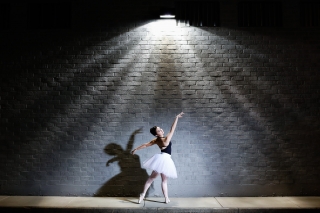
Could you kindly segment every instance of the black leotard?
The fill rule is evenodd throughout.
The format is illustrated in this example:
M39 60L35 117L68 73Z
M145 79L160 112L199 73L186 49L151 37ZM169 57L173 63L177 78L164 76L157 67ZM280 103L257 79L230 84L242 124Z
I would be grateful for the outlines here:
M171 155L171 147L172 145L171 140L169 144L165 149L160 150L162 151L160 152L164 152Z

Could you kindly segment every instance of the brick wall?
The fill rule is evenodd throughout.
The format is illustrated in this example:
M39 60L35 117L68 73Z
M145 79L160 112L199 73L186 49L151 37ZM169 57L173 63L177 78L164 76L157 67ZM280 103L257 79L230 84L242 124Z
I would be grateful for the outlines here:
M139 194L150 171L141 168L142 162L160 151L157 147L139 150L135 156L129 154L131 149L152 139L148 128L158 124L168 133L175 115L183 110L186 115L180 120L174 137L172 157L178 169L178 179L169 181L169 195L174 196L242 196L319 195L320 149L318 143L320 138L319 97L320 40L318 28L304 28L299 26L299 12L294 16L293 11L299 11L298 1L284 1L284 28L237 28L236 1L221 1L221 27L214 28L178 27L171 21L145 20L166 2L150 3L141 0L136 4L127 4L125 0L108 6L101 1L86 1L72 2L72 29L60 30L31 30L27 28L26 2L16 2L12 5L11 30L0 31L1 57L0 61L1 73L1 102L0 194L19 195L134 196ZM149 196L162 196L159 177L149 192ZM116 20L113 11L123 14Z

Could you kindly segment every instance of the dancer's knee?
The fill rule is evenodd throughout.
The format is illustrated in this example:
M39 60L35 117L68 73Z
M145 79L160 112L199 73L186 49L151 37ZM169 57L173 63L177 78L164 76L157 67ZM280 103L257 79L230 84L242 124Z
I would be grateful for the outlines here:
M167 177L163 174L161 174L162 182L163 183L167 183Z
M148 181L149 182L153 182L156 178L158 175L158 173L156 172L151 172L153 173L149 176Z
M153 171L149 178L151 178L155 179L158 175L159 174L155 171Z
M147 182L152 183L155 179L156 178L150 177L149 177L147 181Z

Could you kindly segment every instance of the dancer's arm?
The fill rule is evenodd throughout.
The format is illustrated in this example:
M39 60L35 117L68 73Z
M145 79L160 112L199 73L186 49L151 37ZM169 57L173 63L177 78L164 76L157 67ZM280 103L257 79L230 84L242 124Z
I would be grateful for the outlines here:
M181 118L184 113L182 111L181 113L177 115L171 127L170 131L166 137L166 142L170 142L173 135L176 127L177 125L178 119Z
M141 145L131 151L132 155L133 154L138 150L149 147L150 146L154 145L156 140L155 139L147 143Z

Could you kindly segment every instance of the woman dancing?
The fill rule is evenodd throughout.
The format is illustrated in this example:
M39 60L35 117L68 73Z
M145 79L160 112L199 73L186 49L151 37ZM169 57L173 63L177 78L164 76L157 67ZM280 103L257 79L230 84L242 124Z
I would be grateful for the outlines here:
M139 204L143 200L148 189L157 176L160 174L162 179L162 191L164 195L165 199L165 204L170 202L168 195L167 182L167 178L177 178L177 174L175 165L171 158L171 139L175 130L179 118L181 118L184 113L182 112L177 115L172 125L169 133L164 137L164 131L159 127L155 126L150 129L150 133L157 137L156 138L147 143L143 144L132 150L132 155L138 150L157 144L161 150L161 154L157 154L145 162L144 161L143 167L148 168L153 170L152 174L149 177L144 186L144 190L140 195L138 202Z

